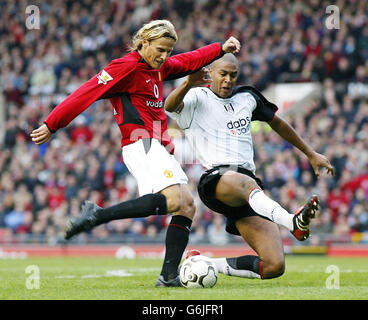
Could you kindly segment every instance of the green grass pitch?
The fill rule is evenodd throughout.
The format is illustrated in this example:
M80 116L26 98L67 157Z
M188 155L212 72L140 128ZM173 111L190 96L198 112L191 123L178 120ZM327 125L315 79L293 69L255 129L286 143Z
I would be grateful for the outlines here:
M160 288L155 288L154 285L161 268L162 259L135 259L95 258L89 257L83 258L61 257L52 258L0 259L0 300L88 300L92 299L97 300L261 300L368 300L368 258L333 258L322 256L286 256L286 272L282 277L269 280L247 279L225 276L220 274L216 286L210 289Z

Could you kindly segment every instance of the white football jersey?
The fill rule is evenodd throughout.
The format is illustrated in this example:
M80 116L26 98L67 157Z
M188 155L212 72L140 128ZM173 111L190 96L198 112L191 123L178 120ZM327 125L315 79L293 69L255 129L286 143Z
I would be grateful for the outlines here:
M219 165L239 165L255 173L255 166L253 158L253 145L251 133L251 121L256 120L271 121L277 109L276 105L269 103L255 88L243 86L235 90L230 98L222 98L218 96L208 88L204 87L199 87L189 90L184 99L184 107L180 113L173 112L167 114L172 118L176 120L180 128L184 130L185 134L193 149L196 157L204 167L208 169Z

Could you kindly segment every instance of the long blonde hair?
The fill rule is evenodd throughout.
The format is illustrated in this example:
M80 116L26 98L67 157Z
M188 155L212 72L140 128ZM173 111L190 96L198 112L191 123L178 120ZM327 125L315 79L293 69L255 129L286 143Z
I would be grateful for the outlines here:
M170 21L166 20L153 20L148 23L143 25L133 36L132 40L133 46L131 47L131 51L136 50L140 50L142 47L142 43L144 39L150 41L165 37L173 39L176 42L178 39L175 29L173 25Z

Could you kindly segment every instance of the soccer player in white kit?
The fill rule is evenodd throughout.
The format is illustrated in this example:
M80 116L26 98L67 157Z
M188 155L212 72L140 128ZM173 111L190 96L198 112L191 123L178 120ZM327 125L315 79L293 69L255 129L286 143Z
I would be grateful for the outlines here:
M187 77L185 81L168 96L165 102L165 108L169 116L176 120L180 128L183 129L199 160L208 170L201 176L198 187L199 196L207 207L222 214L227 218L226 231L232 234L239 235L255 250L258 256L250 255L232 258L218 258L214 260L220 272L235 276L266 279L281 276L285 269L284 253L281 236L277 224L284 226L299 240L303 241L309 237L309 224L319 207L318 196L312 195L303 207L294 214L290 214L278 203L267 196L263 191L262 181L255 176L255 165L253 159L253 146L251 132L251 121L258 120L267 122L279 135L299 149L307 156L317 176L320 168L325 167L328 173L334 176L334 169L326 157L314 151L295 131L286 121L276 115L278 108L270 102L255 88L247 86L235 88L239 67L236 57L231 54L226 54L220 59L212 63L208 70L211 80L206 80L206 70L202 70ZM202 85L211 84L209 88Z

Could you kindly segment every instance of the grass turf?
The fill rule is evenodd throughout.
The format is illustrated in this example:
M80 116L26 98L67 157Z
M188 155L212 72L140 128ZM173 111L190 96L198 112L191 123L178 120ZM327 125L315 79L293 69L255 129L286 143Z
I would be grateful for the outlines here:
M210 289L160 288L155 288L154 285L161 268L162 259L146 259L118 260L114 258L72 258L72 257L12 259L0 259L0 300L7 300L116 300L267 300L368 300L368 258L333 258L322 256L286 256L286 272L282 277L269 280L247 279L225 276L220 274L216 286ZM29 276L35 276L34 272L26 273L26 268L31 265L37 266L39 270L39 289L27 289L27 284L36 284ZM338 276L339 280L339 289L328 289L329 277ZM334 273L327 273L329 266L333 266Z

